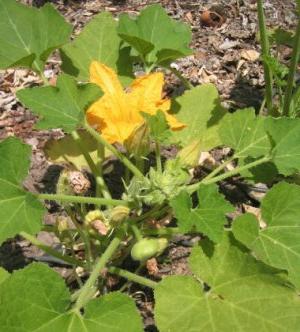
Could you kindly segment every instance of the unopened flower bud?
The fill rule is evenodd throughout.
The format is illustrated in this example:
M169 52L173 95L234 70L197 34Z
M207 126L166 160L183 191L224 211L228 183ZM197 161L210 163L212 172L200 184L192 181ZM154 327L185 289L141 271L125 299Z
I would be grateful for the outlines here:
M102 212L98 209L94 210L92 210L87 213L84 220L85 224L89 225L92 221L97 220L104 220L104 216Z
M117 206L112 209L110 220L113 226L119 225L121 223L129 216L130 210L128 207L124 206Z
M56 223L57 229L60 234L65 231L69 228L68 223L68 221L66 217L62 216L58 216L56 219Z

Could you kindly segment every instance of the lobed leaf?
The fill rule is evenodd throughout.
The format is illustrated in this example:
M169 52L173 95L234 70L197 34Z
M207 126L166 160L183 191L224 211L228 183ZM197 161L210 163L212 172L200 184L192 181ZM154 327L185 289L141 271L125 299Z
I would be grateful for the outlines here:
M300 301L295 291L285 285L285 280L277 275L277 271L257 261L237 243L230 234L224 234L222 241L213 248L207 243L200 247L194 247L189 263L191 269L196 278L189 276L173 276L165 278L155 289L156 304L155 309L155 319L160 332L171 332L184 331L188 332L203 331L273 331L296 331L300 323ZM199 279L206 283L206 288L200 283Z
M58 77L56 88L51 86L30 88L17 91L17 96L21 102L35 113L41 116L41 118L37 125L37 128L42 129L61 128L67 132L71 132L77 128L83 120L85 115L84 111L91 103L100 98L102 94L99 88L93 84L88 84L78 85L74 79L67 75L63 74Z
M192 202L191 198L187 192L183 191L177 196L171 200L170 204L174 211L180 231L184 233L187 233L193 230L194 228L199 232L203 233L209 237L212 241L217 242L221 240L224 229L224 225L226 222L225 214L233 211L234 210L233 206L225 200L223 196L219 193L217 185L213 184L209 185L203 185L199 187L197 194L198 194L199 204L196 208L192 209Z
M6 68L19 66L23 66L31 68L39 72L43 71L44 64L51 52L55 49L60 47L68 41L72 30L72 26L66 22L62 16L56 11L52 5L47 4L40 9L31 8L13 0L0 0L0 68Z
M245 110L240 110L232 114L228 114L223 118L219 128L219 135L223 144L234 149L235 155L237 158L256 157L267 155L272 147L267 133L265 129L265 117L257 116L256 117L254 109L243 109Z
M117 24L110 13L104 12L94 17L84 28L80 34L75 39L75 40L61 48L62 61L63 59L62 68L65 73L66 73L76 77L79 81L89 81L89 68L92 61L98 61L112 68L117 70L118 75L122 78L124 83L128 83L133 75L132 72L132 62L129 56L130 48L122 46L122 42L118 35L116 30Z
M279 119L269 118L266 123L266 129L270 136L274 144L273 152L273 156L272 160L278 169L280 173L286 176L293 174L300 170L300 119L283 118L284 117Z
M142 332L142 324L134 303L128 296L120 293L111 293L100 298L90 301L85 308L84 314L70 310L70 294L62 278L54 271L46 265L39 263L33 263L22 270L16 271L5 281L0 286L0 324L4 331L11 332L46 332L50 331L89 332Z
M188 46L191 40L191 32L190 27L183 23L175 21L169 17L163 8L157 4L149 6L140 12L140 15L135 19L130 18L127 14L120 14L118 30L120 37L135 49L147 63L155 63L163 65L167 65L178 58L188 55L192 53Z
M22 187L22 182L27 175L30 164L30 157L31 151L29 146L22 144L17 138L9 138L0 143L0 244L5 240L23 231L27 232L31 234L35 234L42 228L42 217L45 211L41 203L30 193L25 191Z
M266 195L262 202L261 210L263 220L267 225L264 229L259 229L259 224L255 216L251 214L246 214L239 217L233 222L233 232L236 238L254 252L257 257L266 263L278 268L287 270L291 280L299 289L300 285L300 249L299 245L300 239L300 186L283 182L274 186Z
M224 116L224 110L220 104L219 96L216 87L212 84L204 84L186 91L183 95L177 98L172 105L172 111L176 118L186 125L186 128L176 132L176 137L182 146L186 146L194 142L198 139L201 139L203 147L209 149L218 146L221 142L219 141L218 134L215 129L217 123Z

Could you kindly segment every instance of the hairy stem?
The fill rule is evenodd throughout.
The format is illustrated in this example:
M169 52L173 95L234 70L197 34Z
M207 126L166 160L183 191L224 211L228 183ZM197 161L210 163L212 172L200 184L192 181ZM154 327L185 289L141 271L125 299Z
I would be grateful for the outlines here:
M94 162L89 153L87 148L81 138L77 131L73 131L72 130L71 135L75 142L78 146L86 161L88 165L96 180L96 192L98 193L102 193L105 198L111 198L111 197L104 181L102 177L101 171Z
M283 110L283 116L289 116L290 102L291 104L292 95L293 91L295 74L296 72L299 58L300 50L300 19L298 19L297 29L296 30L296 34L294 38L293 51L291 60L290 64L289 73L287 81L287 84L285 92Z
M205 178L199 182L188 186L188 193L192 193L198 189L199 185L203 184L205 185L215 183L238 174L241 172L251 168L267 162L271 160L271 156L266 156L262 158L243 166L237 167L234 169L230 171L224 173L220 175L209 179L205 179Z
M35 237L31 235L26 232L20 232L20 235L27 240L37 247L39 248L48 254L65 262L74 266L78 266L85 267L84 263L70 256L67 256L60 253L51 247L46 245L39 240Z
M98 142L104 146L109 150L137 177L142 179L145 177L144 176L140 170L125 156L121 153L112 145L102 138L100 134L87 124L85 124L84 127Z
M264 13L263 6L263 0L257 0L258 21L259 23L260 40L262 51L262 55L265 56L269 56L270 54L269 40L268 39ZM266 102L269 114L272 114L273 110L273 103L272 99L273 95L273 82L272 73L268 65L264 60L263 63L264 70L265 86L265 90Z
M153 289L157 286L157 282L155 282L151 280L138 275L134 273L130 272L126 270L121 269L117 267L109 267L108 270L110 273L115 274L121 277L125 278L129 280L140 284Z
M60 194L37 194L35 195L38 199L45 200L50 200L57 201L74 203L91 204L99 205L116 206L120 205L127 206L128 204L129 203L123 200L119 200L103 198L91 197L80 196L76 196Z
M155 142L155 149L156 163L157 171L160 173L162 173L162 169L161 152L160 144L159 142Z
M94 296L96 290L95 288L95 284L101 272L114 253L117 249L121 242L121 238L115 237L110 243L102 255L95 264L91 274L81 290L74 306L74 310L79 310L84 307L89 300Z
M182 75L177 69L170 67L168 67L169 70L179 78L182 82L186 89L192 89L193 87L191 83L184 77Z
M183 234L180 231L178 227L165 227L167 228L151 229L145 229L143 230L143 234L149 236L147 235L156 236L154 235L163 236L170 235Z

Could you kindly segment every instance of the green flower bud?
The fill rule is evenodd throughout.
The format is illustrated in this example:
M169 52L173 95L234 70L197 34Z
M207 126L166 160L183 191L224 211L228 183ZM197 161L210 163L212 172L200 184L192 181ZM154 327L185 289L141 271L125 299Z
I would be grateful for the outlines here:
M59 233L60 234L67 230L69 227L67 218L62 216L58 216L56 219L56 226Z
M85 217L84 221L86 225L90 224L92 221L99 220L105 220L103 213L98 209L94 210L92 210L88 212L85 216Z
M129 216L130 210L128 207L124 206L117 206L113 208L111 212L110 220L113 226L116 226L120 224Z

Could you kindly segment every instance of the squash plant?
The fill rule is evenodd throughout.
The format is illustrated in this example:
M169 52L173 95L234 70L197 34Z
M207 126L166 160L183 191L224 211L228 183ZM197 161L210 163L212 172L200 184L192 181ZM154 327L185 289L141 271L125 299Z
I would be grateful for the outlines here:
M153 289L155 300L155 320L159 331L297 331L300 324L300 300L298 296L300 285L300 187L289 180L300 170L300 119L257 115L252 108L229 113L222 108L216 88L211 83L188 88L183 95L171 100L163 97L164 71L169 69L172 61L192 53L188 46L191 39L191 31L185 24L172 20L159 4L146 7L135 19L123 14L117 23L109 13L101 13L93 18L78 36L70 41L71 28L51 5L47 4L40 9L30 8L12 0L0 0L0 68L28 67L41 76L44 85L17 91L17 99L39 117L36 129L62 128L66 134L63 139L48 144L46 150L49 159L55 162L63 160L69 164L60 175L55 193L28 192L22 184L30 168L31 148L16 138L8 138L0 143L0 243L18 234L51 255L75 268L80 266L87 276L84 281L78 277L79 289L69 289L62 278L44 263L33 263L13 273L0 269L0 322L2 331L103 331L138 332L143 330L142 320L132 299L121 291L105 292L105 279L110 273ZM155 281L123 268L123 262L129 255L142 266L149 258L161 255L174 235L202 233L203 238L192 250L189 260L191 276L169 276L160 281ZM261 202L263 228L255 215L245 213L229 224L225 215L235 210L220 192L218 183L234 176L242 176L245 181L260 182L272 178L274 184ZM197 163L200 153L221 146L229 147L233 154L199 179L193 179L192 170ZM59 49L62 59L61 72L55 86L50 86L43 73L48 58L54 49ZM106 164L107 158L117 158L124 167L124 173L119 173L123 193L116 196L106 179L112 176ZM51 200L60 203L69 217L58 217L56 225L45 227L42 220L46 210L42 202ZM35 236L42 230L54 233L66 249L62 252L40 242ZM177 146L178 154L173 159L163 160L160 148L173 144ZM156 229L150 221L158 221L169 215L173 216L176 227L164 225ZM144 74L134 79L133 63L142 66ZM83 172L91 172L95 184L94 192ZM76 254L75 246L83 247L83 255ZM155 160L148 166L151 152ZM237 165L232 170L226 167L231 163Z

